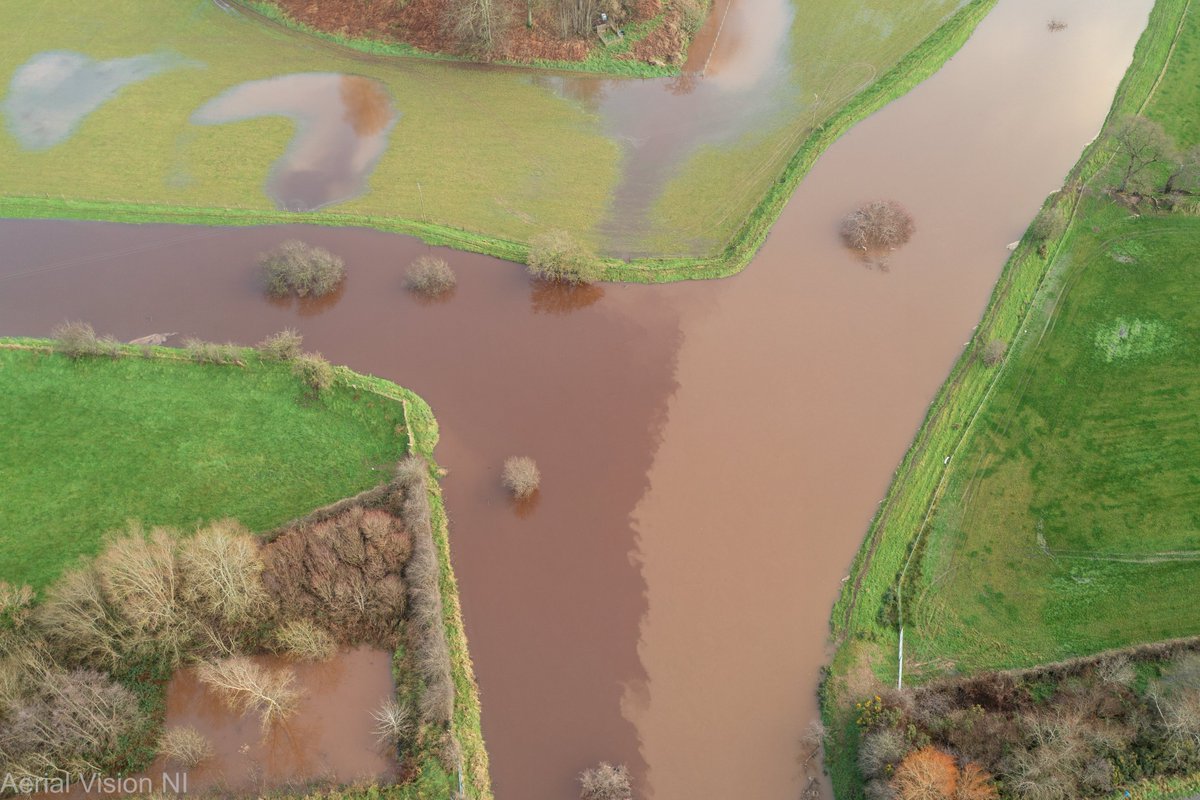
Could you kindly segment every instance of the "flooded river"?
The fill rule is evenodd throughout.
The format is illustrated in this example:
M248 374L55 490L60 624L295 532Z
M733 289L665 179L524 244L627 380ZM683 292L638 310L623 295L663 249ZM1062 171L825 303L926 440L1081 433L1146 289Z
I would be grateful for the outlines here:
M558 800L576 795L576 772L600 760L627 762L644 798L791 798L800 794L799 737L816 712L815 686L826 648L829 610L864 530L929 402L972 332L1013 242L1100 126L1150 6L1150 0L1002 0L971 41L936 77L851 131L825 154L793 197L765 247L743 274L725 281L657 287L616 285L577 293L535 287L517 266L470 254L441 252L458 271L459 287L448 303L420 304L402 290L403 267L428 248L410 239L368 231L296 228L222 229L37 221L0 221L0 334L44 335L63 318L79 318L125 339L161 331L248 343L289 324L332 360L397 381L424 395L439 416L456 568L484 706L484 724L498 800ZM336 300L315 306L272 304L256 283L255 256L294 235L343 255L349 278ZM837 241L838 220L859 201L893 197L912 211L918 228L911 242L890 257L888 270L869 269ZM513 507L497 485L500 463L512 453L536 457L545 480L533 507ZM1048 32L1051 16L1069 22L1065 32Z

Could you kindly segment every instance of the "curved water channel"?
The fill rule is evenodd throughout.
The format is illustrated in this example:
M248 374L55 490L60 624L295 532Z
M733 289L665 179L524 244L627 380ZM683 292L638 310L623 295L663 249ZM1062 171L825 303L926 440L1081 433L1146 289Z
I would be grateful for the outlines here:
M126 340L160 330L249 343L290 324L329 359L400 382L425 396L439 416L456 569L484 706L484 725L498 799L555 800L576 795L575 773L599 760L629 763L643 798L796 797L802 789L798 739L816 712L815 686L826 648L828 612L856 547L928 403L972 332L1013 242L1099 128L1152 0L1002 0L965 48L935 77L854 129L825 153L795 194L765 246L744 274L718 282L648 286L609 285L575 293L530 284L519 266L444 250L459 275L459 288L446 303L419 303L402 291L402 267L429 248L414 240L371 231L290 227L223 229L44 221L0 221L0 334L44 335L63 318L84 319ZM254 279L256 254L293 235L330 248L346 258L350 278L337 298L313 305L268 302ZM882 270L869 268L837 242L837 220L857 203L875 197L895 197L915 213L917 234ZM545 479L536 504L514 507L497 486L499 464L514 452L537 457ZM733 1L747 19L763 0ZM1050 16L1069 22L1065 32L1047 31Z

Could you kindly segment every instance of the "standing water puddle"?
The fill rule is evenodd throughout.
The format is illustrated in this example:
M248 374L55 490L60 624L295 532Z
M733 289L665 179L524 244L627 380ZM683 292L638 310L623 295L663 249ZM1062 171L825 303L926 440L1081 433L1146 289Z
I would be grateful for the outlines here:
M373 231L299 227L231 229L45 221L0 221L0 334L45 335L63 319L83 319L126 340L162 329L210 339L252 342L289 325L331 360L402 383L428 399L438 416L454 557L472 654L481 686L484 728L498 800L560 800L578 795L577 772L601 760L629 763L641 798L789 798L802 794L799 739L816 710L817 675L825 659L830 607L869 521L929 402L968 340L1014 241L1099 128L1149 10L1150 0L1002 0L968 44L937 76L852 130L825 153L794 195L761 252L743 274L725 281L661 286L609 286L587 295L547 295L510 264L468 253L438 251L458 272L458 289L447 303L423 304L405 294L398 266L432 250L417 241ZM255 254L296 236L344 256L349 275L343 295L314 315L266 302L255 277ZM917 235L890 258L890 273L870 270L838 240L838 220L860 201L894 197L916 217ZM544 478L535 506L514 508L499 486L499 464L515 453L536 457ZM1069 21L1066 33L1047 33L1050 16Z
M287 152L274 164L266 189L280 210L308 211L359 196L366 191L368 178L387 145L387 137L399 117L382 83L365 77L332 73L305 73L243 83L227 91L198 109L191 117L193 123L213 125L266 116L282 116L293 120L297 128Z
M198 679L193 669L180 670L171 680L167 694L166 727L189 726L203 734L213 745L213 757L188 772L187 788L190 793L209 791L252 793L316 783L346 784L361 780L386 780L395 776L397 763L376 744L372 713L394 694L390 655L381 649L361 648L343 651L327 662L295 664L276 657L258 656L252 660L270 669L293 668L302 697L297 713L264 735L257 714L243 715L232 710ZM176 769L161 759L154 764L149 775L172 774Z
M47 149L68 139L76 127L85 117L110 100L125 86L145 80L163 71L181 65L180 57L163 54L152 54L98 61L79 53L68 51L56 51L37 54L15 71L0 109L4 113L10 131L23 148L34 150Z

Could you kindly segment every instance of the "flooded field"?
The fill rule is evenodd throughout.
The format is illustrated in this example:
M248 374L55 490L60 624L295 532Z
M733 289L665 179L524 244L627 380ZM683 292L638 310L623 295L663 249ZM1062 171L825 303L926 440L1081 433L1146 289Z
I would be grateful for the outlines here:
M10 131L23 148L34 150L46 149L64 141L89 114L114 97L124 87L147 79L165 70L181 65L182 58L164 54L152 54L98 61L83 54L69 51L42 52L25 63L14 73L0 109L5 117Z
M292 663L276 657L257 657L253 660L269 669L292 668L303 696L296 715L263 734L257 715L242 715L232 710L188 669L182 670L170 681L167 694L166 727L188 726L200 731L213 745L213 757L188 773L188 792L230 792L249 794L287 787L300 788L310 784L344 783L395 778L398 763L376 743L372 713L394 694L389 652L360 648L341 652L327 663ZM150 769L151 776L174 771L174 766L160 759Z
M388 134L399 117L381 83L361 76L337 74L315 73L291 75L244 83L225 92L193 113L193 123L212 125L265 116L284 116L294 121L296 128L289 148L274 165L266 190L281 210L310 211L332 203L354 198L366 191L366 182L387 145Z
M825 154L797 192L761 253L743 274L723 282L550 291L529 283L520 267L469 254L440 252L458 271L458 289L446 303L419 303L402 290L403 267L430 247L373 231L310 228L220 229L40 221L0 221L0 334L46 335L62 319L83 319L126 340L160 331L249 343L290 324L329 359L397 381L426 397L439 417L455 565L483 701L484 726L498 799L557 800L576 795L576 772L600 760L629 763L642 798L796 797L803 785L797 758L801 733L816 713L816 683L825 652L829 609L874 509L932 397L969 337L1013 242L1100 126L1151 4L1148 0L1003 0L966 47L939 75L851 131ZM255 256L283 239L299 236L345 257L349 279L337 298L315 305L271 304L256 281ZM913 212L917 234L882 270L869 269L838 240L838 220L861 201L894 198ZM513 453L536 457L544 478L536 504L511 505L498 484L500 464ZM1050 16L1070 22L1064 33L1047 32ZM637 87L667 103L668 87ZM757 11L759 3L734 0L734 8ZM771 36L751 24L744 36Z

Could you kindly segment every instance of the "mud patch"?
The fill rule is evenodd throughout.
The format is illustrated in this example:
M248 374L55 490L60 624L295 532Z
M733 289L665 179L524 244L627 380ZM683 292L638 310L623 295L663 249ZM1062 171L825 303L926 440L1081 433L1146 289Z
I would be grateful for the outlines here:
M365 191L368 178L387 145L387 137L399 117L382 83L359 76L330 73L303 73L243 83L212 99L192 115L192 123L210 125L268 116L284 116L296 124L295 134L285 154L273 165L266 191L281 210L308 211L357 197Z
M10 132L25 149L44 150L65 141L84 118L117 95L122 88L184 64L180 57L169 54L150 54L100 61L73 51L54 51L37 54L16 70L0 108L5 115Z

